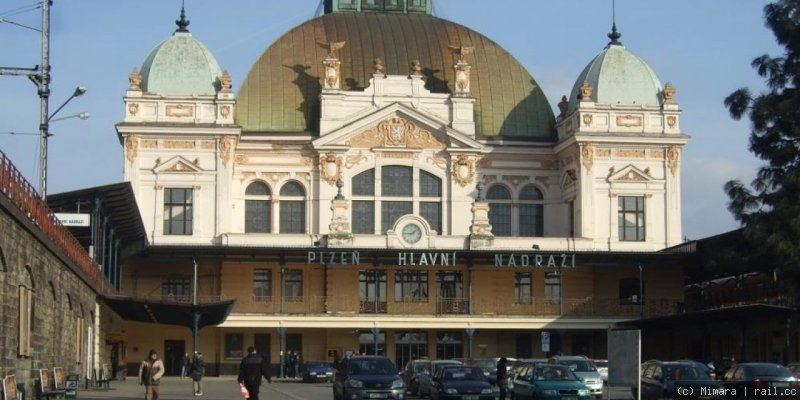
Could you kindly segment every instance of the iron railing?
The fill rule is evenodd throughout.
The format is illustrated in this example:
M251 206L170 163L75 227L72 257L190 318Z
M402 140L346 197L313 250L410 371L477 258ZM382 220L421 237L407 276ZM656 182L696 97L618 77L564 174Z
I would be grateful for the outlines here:
M92 260L88 253L67 228L62 225L37 192L26 180L4 153L0 150L0 190L21 212L28 219L72 262L77 266L86 279L87 283L99 293L106 294L115 292L113 287L108 279L103 275L101 267Z

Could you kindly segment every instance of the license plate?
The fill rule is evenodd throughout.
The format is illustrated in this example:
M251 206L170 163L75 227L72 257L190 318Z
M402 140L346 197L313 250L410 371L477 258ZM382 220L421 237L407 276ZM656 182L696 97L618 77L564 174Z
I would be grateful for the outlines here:
M369 398L376 399L378 399L387 398L387 394L381 393L370 393Z
M477 395L464 395L463 397L462 395L462 400L478 400L479 396Z
M790 385L786 382L774 382L772 385L772 386L777 387L787 387Z

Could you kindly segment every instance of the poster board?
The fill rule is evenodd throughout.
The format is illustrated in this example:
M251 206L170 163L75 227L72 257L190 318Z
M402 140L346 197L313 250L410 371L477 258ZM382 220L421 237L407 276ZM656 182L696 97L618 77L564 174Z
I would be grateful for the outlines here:
M17 400L17 385L15 375L9 375L4 378L2 382L3 396L3 400Z

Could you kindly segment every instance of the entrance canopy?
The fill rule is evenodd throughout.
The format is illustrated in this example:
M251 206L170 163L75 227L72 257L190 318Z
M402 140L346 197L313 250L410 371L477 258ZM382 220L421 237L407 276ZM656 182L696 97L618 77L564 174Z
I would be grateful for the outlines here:
M194 323L195 314L199 315L198 328L218 325L224 322L232 310L235 300L230 300L215 302L210 302L194 305L190 303L178 302L157 301L150 299L146 299L118 296L107 296L103 298L104 302L122 318L129 321L185 326L191 329Z
M633 326L641 329L656 328L676 328L709 324L714 323L722 323L739 322L743 324L756 318L779 318L784 319L790 317L795 311L795 309L788 307L774 305L760 304L753 304L700 311L688 312L669 315L621 322L620 325Z

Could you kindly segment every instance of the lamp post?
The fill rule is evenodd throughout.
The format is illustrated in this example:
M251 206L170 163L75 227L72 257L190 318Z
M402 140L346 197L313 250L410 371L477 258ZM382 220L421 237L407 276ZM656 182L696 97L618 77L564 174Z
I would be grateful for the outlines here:
M78 86L70 97L63 103L51 114L47 115L47 97L40 92L40 96L44 97L42 108L42 113L40 127L40 172L39 189L41 200L46 201L47 169L48 145L48 140L51 135L49 131L50 122L63 119L71 118L72 116L56 119L53 118L74 98L85 94L86 88L82 86ZM88 119L88 112L75 115L82 119Z

